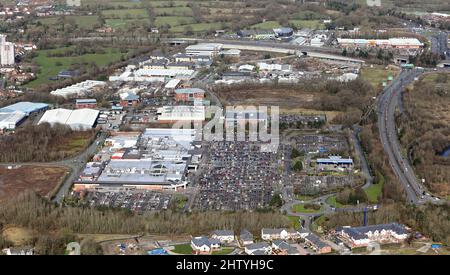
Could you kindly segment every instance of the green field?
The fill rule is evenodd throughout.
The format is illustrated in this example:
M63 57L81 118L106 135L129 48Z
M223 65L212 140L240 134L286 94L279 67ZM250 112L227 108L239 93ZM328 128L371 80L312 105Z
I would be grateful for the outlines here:
M121 28L127 28L133 25L133 24L142 25L147 25L149 24L149 20L147 19L137 19L133 20L115 19L106 19L105 21L105 25L114 29Z
M124 19L130 18L138 19L147 18L149 17L146 9L115 9L113 10L103 10L102 13L106 18L115 18L113 17Z
M108 3L108 6L115 7L115 8L119 7L132 8L138 8L142 7L142 3L140 2L122 1L115 1Z
M191 16L193 13L191 8L189 7L185 7L182 6L178 7L168 7L154 8L155 11L158 16L162 15L165 16Z
M325 29L325 25L319 20L304 20L292 19L294 20L289 20L289 23L294 27L298 29L306 28L313 29L317 29L315 28L321 29Z
M387 69L383 66L379 65L372 65L372 67L366 66L368 67L364 67L361 71L361 77L365 79L371 83L374 88L381 90L383 81L387 81L388 76L392 76L394 77L398 74L399 70L391 68Z
M173 7L178 7L183 6L181 7L187 6L188 2L189 1L151 1L150 3L153 7L157 8L162 7L170 7L171 4L173 4Z
M57 48L59 49L44 50L40 50L37 57L33 58L33 62L38 66L40 71L37 75L37 79L25 85L28 87L33 88L46 83L50 82L49 78L55 76L62 70L69 69L72 64L79 63L89 63L94 62L100 67L107 65L111 62L119 61L122 55L117 49L110 48L106 48L104 54L86 54L81 56L59 57L47 57L47 53L52 52L60 52L64 50L70 48ZM57 63L61 64L58 67Z
M296 229L300 228L301 227L301 223L300 222L301 218L300 217L292 216L288 216L288 218L291 222L293 228Z
M378 202L378 198L382 193L384 183L385 179L384 179L383 175L380 174L378 175L380 179L378 183L373 185L366 189L365 190L366 194L368 198L369 202L373 203L377 203Z
M188 255L193 254L193 251L191 246L190 243L186 243L188 244L183 244L175 245L173 250L171 251L178 254Z
M194 19L193 17L183 16L158 16L157 18L156 16L155 22L156 26L160 27L161 26L167 24L173 27L181 25L189 24L193 24L194 23Z
M292 209L294 212L301 213L317 213L323 210L323 206L318 210L310 209L306 209L304 204L295 204Z
M213 30L221 29L225 26L224 25L223 23L198 23L196 24L190 24L181 26L177 26L170 29L171 32L174 32L179 33L184 32L185 28L188 26L192 27L192 30L195 32L207 31L212 29Z
M344 206L340 203L336 201L336 196L332 196L327 198L326 203L334 207L335 208L340 208Z
M215 251L212 252L212 255L227 255L231 253L234 249L235 248L222 248L221 250Z
M79 27L84 28L93 28L94 25L98 23L98 16L94 15L90 16L65 16L66 22L69 22L73 20ZM44 17L46 18L41 18L36 21L39 22L44 25L48 25L50 26L57 25L58 23L58 17Z
M267 21L265 22L256 24L251 26L251 28L256 29L260 29L269 30L271 29L280 27L280 24L276 21Z

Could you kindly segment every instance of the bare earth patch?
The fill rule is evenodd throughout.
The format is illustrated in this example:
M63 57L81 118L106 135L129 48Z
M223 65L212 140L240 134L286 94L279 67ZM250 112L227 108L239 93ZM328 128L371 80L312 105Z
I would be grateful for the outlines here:
M0 201L1 201L16 195L26 190L30 190L30 189L43 196L49 196L54 189L64 178L69 169L64 167L42 166L22 166L17 168L9 169L3 166L0 169Z

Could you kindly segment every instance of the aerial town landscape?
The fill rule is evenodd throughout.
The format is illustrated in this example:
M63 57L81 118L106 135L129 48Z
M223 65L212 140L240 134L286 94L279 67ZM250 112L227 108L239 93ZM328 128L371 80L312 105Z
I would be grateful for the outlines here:
M450 2L446 0L25 0L0 0L0 255L194 255L198 258L211 255L450 255Z

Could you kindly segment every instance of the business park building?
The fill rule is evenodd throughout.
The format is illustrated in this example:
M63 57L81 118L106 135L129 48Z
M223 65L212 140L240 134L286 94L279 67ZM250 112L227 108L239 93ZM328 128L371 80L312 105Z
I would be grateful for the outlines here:
M94 157L92 162L88 163L74 184L74 191L87 190L132 190L136 189L145 190L175 190L186 187L188 183L186 179L188 168L192 163L192 157L193 143L195 139L195 129L148 128L142 133L120 133L107 139L103 150Z

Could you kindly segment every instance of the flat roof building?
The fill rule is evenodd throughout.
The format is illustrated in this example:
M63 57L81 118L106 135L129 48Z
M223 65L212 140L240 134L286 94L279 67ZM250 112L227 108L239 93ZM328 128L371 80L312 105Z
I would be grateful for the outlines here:
M25 113L19 112L15 112L1 113L0 111L0 130L5 129L10 130L14 130L26 117Z
M185 50L187 55L192 56L199 56L199 55L203 56L207 56L211 57L216 56L221 52L223 45L218 43L201 43L197 44L188 46Z
M157 121L164 123L170 123L180 121L205 121L205 106L165 106L157 109Z
M32 113L39 112L48 109L49 105L44 103L24 102L19 102L14 104L4 107L0 109L0 113L6 113L21 112L28 116Z
M95 88L98 87L102 87L106 85L106 82L100 81L91 80L87 80L83 82L82 82L63 88L52 91L52 92L49 93L56 96L61 96L67 98L73 96L82 96L91 91Z
M83 109L71 110L59 108L60 109L55 109L46 111L40 120L38 124L44 123L48 123L52 125L57 123L69 126L72 130L87 130L93 128L96 122L99 115L99 111L91 109Z

